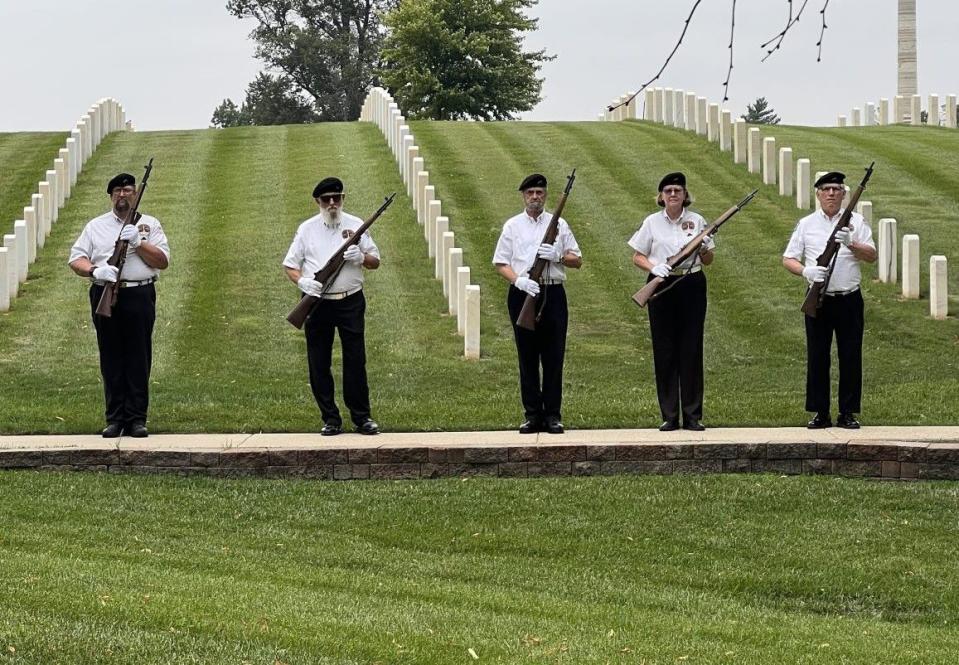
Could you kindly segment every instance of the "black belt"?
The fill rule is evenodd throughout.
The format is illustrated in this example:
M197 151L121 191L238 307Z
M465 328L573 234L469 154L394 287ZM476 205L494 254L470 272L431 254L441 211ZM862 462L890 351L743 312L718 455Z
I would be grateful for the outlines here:
M144 280L134 281L122 280L117 283L118 288L127 288L143 286L151 284L157 281L157 277L155 276ZM108 282L100 281L94 281L93 284L100 286L105 286Z
M858 285L850 289L841 291L827 292L824 295L827 297L842 297L850 295L856 293L861 289Z

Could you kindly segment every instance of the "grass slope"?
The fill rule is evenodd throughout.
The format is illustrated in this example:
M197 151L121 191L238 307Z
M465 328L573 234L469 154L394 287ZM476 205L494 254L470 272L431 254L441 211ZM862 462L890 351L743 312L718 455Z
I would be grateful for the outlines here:
M0 235L13 233L13 221L23 218L23 208L31 204L31 195L37 192L37 184L44 179L46 170L53 169L55 160L58 156L58 150L64 146L67 133L45 133L0 133L0 227L2 231Z
M440 481L425 483L328 483L0 472L0 502L4 507L0 559L0 661L20 663L470 663L469 649L490 663L800 663L953 662L959 645L959 578L953 556L958 505L956 483L885 483L809 477L742 476Z
M495 429L512 427L521 419L515 353L504 304L506 283L494 273L489 260L502 222L521 208L515 184L530 170L547 172L556 187L573 165L580 173L567 215L585 252L586 267L570 279L571 320L564 416L570 427L650 427L658 421L646 316L628 298L642 282L625 242L653 206L656 182L668 170L684 169L704 215L714 217L760 182L702 138L650 124L630 123L420 123L413 126L475 282L483 287L483 359L468 363L426 256L426 246L385 143L369 123L122 134L109 136L91 159L12 311L0 317L0 433L96 431L101 425L102 400L94 339L85 297L87 285L65 268L66 255L84 223L108 207L103 184L120 169L140 174L148 155L157 159L144 210L160 218L172 239L173 263L160 282L150 425L154 431L316 431L319 416L308 389L303 337L283 320L297 295L278 267L298 223L316 211L308 192L318 178L336 172L348 182L348 210L366 217L390 191L402 193L372 231L385 257L382 269L368 276L368 350L374 415L388 430ZM780 267L780 254L799 214L792 204L764 188L761 196L720 234L717 262L709 268L710 307L706 335L707 369L706 420L709 425L793 425L803 421L804 345L799 305L803 286ZM777 127L774 134L819 168L841 168L853 176L873 157L880 163L869 193L879 216L898 216L903 230L923 233L924 250L956 256L956 234L934 231L955 217L959 139L954 133L918 128L824 130ZM926 302L900 302L894 286L869 283L874 271L867 267L866 389L864 411L866 423L933 424L959 421L955 351L959 342L955 321L929 322Z

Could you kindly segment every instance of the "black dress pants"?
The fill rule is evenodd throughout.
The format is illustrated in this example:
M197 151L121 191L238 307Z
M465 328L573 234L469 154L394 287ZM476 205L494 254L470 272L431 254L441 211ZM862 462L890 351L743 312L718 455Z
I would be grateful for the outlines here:
M511 285L508 291L507 304L518 354L521 397L526 419L542 422L553 419L561 420L562 382L568 319L568 309L565 290L562 284L542 285L536 306L543 305L542 314L533 331L518 327L515 322L526 298L526 293Z
M149 380L152 361L152 336L155 320L156 293L154 284L117 289L118 298L110 318L95 314L104 287L94 284L89 291L92 317L97 336L101 373L104 384L106 422L124 425L136 423L146 424L149 398Z
M325 424L342 425L342 419L334 397L334 381L331 369L333 344L335 332L339 331L343 361L343 399L355 425L360 425L371 417L368 383L366 369L365 336L365 297L362 290L341 300L320 299L305 323L305 331L311 388Z
M681 411L685 423L702 418L704 386L703 357L704 326L707 307L705 274L701 271L683 277L667 277L659 290L660 295L650 301L648 306L658 400L663 420L678 421Z
M849 294L824 297L816 318L805 316L805 326L807 345L806 411L830 414L830 372L832 339L835 332L839 367L838 404L839 413L856 414L861 411L862 381L862 346L864 327L864 305L861 290Z

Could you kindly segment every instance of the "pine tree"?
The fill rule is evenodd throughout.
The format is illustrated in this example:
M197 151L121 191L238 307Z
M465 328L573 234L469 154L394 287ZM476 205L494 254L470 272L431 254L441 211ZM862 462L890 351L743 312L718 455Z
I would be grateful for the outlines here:
M772 125L779 124L780 118L769 105L765 97L760 97L752 104L747 104L747 113L740 116L751 124L761 124Z

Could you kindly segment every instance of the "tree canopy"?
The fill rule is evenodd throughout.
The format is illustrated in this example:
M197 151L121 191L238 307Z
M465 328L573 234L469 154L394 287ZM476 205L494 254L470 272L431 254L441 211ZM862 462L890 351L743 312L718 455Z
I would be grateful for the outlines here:
M529 52L522 51L523 34L535 29L538 20L526 17L523 11L537 4L537 0L405 0L383 18L388 33L382 49L383 65L379 73L383 82L410 118L503 120L513 118L515 113L530 110L541 100L542 79L537 77L542 63L551 59L544 50Z
M267 66L267 72L261 73L247 90L247 100L240 109L232 100L225 100L214 112L213 124L219 126L223 120L236 120L238 124L275 124L321 120L353 120L358 119L366 92L374 84L383 34L380 15L397 4L398 0L227 0L227 10L237 18L256 20L256 25L249 35L257 44L255 53Z

